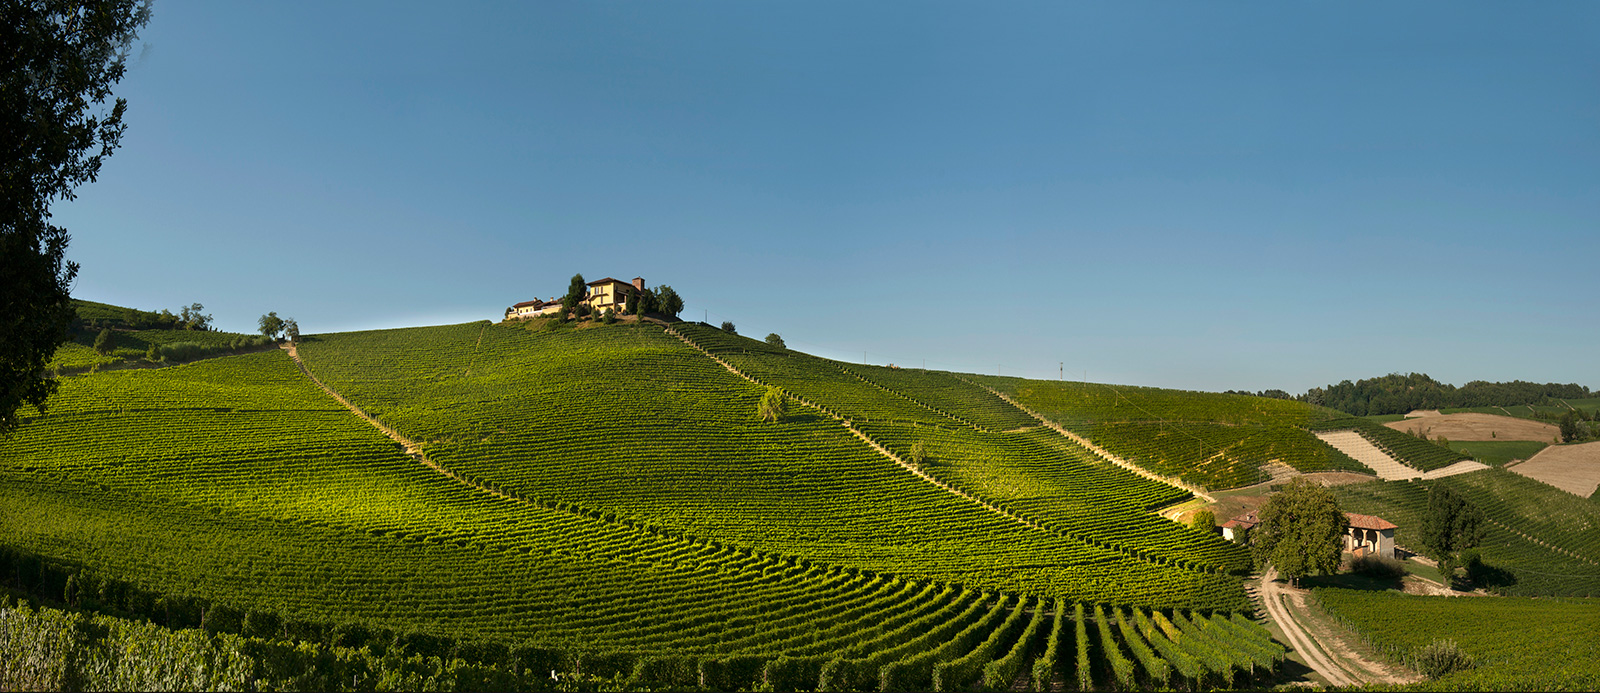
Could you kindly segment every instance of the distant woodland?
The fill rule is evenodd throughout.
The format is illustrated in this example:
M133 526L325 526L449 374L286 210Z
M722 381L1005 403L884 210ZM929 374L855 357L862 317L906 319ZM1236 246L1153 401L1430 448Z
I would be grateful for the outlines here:
M1418 409L1457 408L1496 406L1539 405L1554 399L1582 399L1596 396L1588 387L1576 384L1536 383L1522 381L1500 382L1472 381L1460 387L1438 381L1425 374L1412 373L1407 375L1395 374L1355 381L1346 380L1334 385L1311 389L1302 395L1293 396L1283 390L1269 390L1256 393L1229 390L1229 394L1246 394L1283 399L1294 399L1346 412L1358 416L1389 414L1402 414Z

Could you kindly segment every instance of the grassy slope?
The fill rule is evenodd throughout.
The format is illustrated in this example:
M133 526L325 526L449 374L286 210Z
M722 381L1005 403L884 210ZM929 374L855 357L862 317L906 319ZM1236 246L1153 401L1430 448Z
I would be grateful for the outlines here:
M1548 446L1548 443L1532 441L1453 441L1449 444L1451 449L1471 457L1477 461L1493 466L1502 466L1511 461L1519 459L1526 460Z
M1422 690L1594 690L1600 686L1600 605L1590 600L1560 601L1522 598L1484 599L1412 596L1390 592L1320 589L1314 593L1321 604L1376 646L1400 661L1436 639L1451 639L1477 660L1478 667L1413 686Z
M1167 568L1081 542L1022 527L921 481L875 453L838 424L812 411L798 410L781 424L756 422L756 404L762 392L655 327L620 326L538 334L515 326L466 325L321 336L300 346L303 357L320 378L408 436L425 441L429 457L463 473L529 496L566 498L611 513L742 545L903 574L1072 598L1138 603L1240 605L1237 583L1229 578ZM874 413L925 411L873 388L850 393Z
M1298 427L1332 417L1329 411L1298 402L1257 397L1137 387L1043 381L991 376L970 376L975 380L1005 393L1032 410L1088 438L1110 452L1158 473L1175 476L1208 488L1228 488L1256 483L1267 478L1260 465L1276 459L1303 471L1348 470L1366 472L1366 468Z
M1381 516L1399 525L1395 540L1402 545L1420 551L1419 533L1430 487L1438 484L1456 490L1501 526L1489 525L1481 550L1485 564L1510 573L1510 580L1502 579L1498 589L1513 595L1600 595L1600 505L1504 470L1490 469L1436 480L1412 482L1378 482L1332 487L1344 510ZM1519 535L1525 535L1573 554L1559 553Z

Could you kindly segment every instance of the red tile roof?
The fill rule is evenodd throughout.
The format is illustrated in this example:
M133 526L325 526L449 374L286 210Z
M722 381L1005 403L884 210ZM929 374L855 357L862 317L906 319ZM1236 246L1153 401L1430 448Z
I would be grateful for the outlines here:
M544 302L538 299L530 301L526 301L513 304L513 308L519 308L531 306L537 307L541 306Z
M1225 527L1242 527L1249 528L1259 524L1259 519L1255 510L1235 517L1222 525Z
M1397 525L1375 516L1365 515L1353 513L1345 513L1350 527L1372 530L1389 530L1396 529Z

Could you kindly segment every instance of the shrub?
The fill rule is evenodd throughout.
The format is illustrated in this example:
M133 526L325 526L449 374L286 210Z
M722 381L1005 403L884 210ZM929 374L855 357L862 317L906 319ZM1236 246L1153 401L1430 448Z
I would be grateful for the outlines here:
M921 465L927 460L927 455L924 443L921 441L917 441L912 446L909 453L909 461L914 464Z
M1422 675L1430 679L1436 679L1454 672L1470 669L1476 666L1475 658L1460 649L1454 640L1438 639L1413 653L1411 664Z
M241 634L245 636L266 639L278 638L281 634L282 628L282 619L275 613L250 610L244 615Z
M163 357L159 346L155 344L151 344L148 349L145 356L146 360L153 363L162 361Z
M616 319L611 308L606 308L601 315L603 323L609 325L615 323Z
M205 613L202 620L202 628L209 633L239 633L242 628L242 616L239 611L224 604L213 604Z
M1396 580L1401 579L1407 571L1399 560L1374 554L1370 554L1356 558L1351 565L1352 572L1376 579L1383 580Z
M97 335L94 341L93 346L95 352L103 356L108 354L113 350L112 337L112 332L108 329L102 329Z

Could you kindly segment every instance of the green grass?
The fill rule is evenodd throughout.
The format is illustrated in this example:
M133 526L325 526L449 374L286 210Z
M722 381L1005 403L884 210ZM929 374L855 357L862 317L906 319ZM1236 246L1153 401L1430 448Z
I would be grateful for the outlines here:
M1591 600L1556 601L1547 599L1426 597L1385 592L1316 588L1314 596L1328 612L1354 629L1362 638L1397 661L1408 661L1416 651L1437 639L1451 639L1477 660L1477 667L1411 686L1420 690L1594 690L1600 686L1600 605Z
M1380 415L1370 415L1359 417L1378 423L1386 423L1405 420L1406 416L1403 414L1384 414Z
M1498 467L1517 459L1527 460L1546 447L1548 443L1532 441L1451 441L1450 448L1485 464Z

